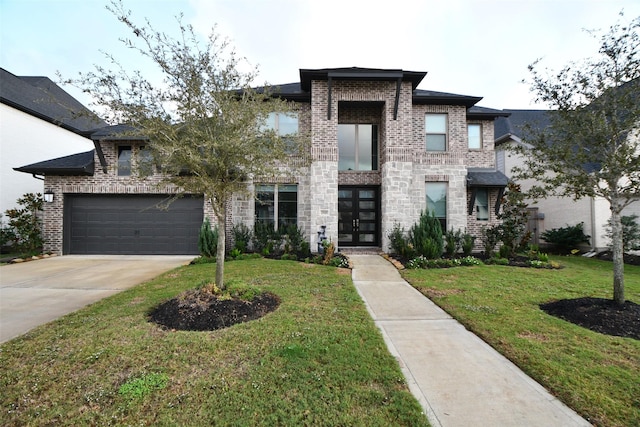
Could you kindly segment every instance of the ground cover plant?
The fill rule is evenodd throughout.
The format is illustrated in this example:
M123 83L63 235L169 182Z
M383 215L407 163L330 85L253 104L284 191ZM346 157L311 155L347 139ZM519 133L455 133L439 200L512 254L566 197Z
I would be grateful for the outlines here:
M566 267L561 270L516 268L498 265L487 265L465 268L426 270L405 270L401 273L410 283L520 367L578 413L597 426L623 426L640 425L640 340L609 335L594 331L546 313L539 305L556 301L589 297L611 300L610 273L612 266L610 262L579 257L551 257ZM640 304L640 266L626 265L625 270L627 298L633 303ZM640 328L640 318L632 324Z
M0 425L208 425L225 426L319 425L416 426L429 425L419 405L409 392L396 361L388 352L383 340L351 282L350 270L297 262L255 258L227 263L228 287L232 292L236 284L272 293L281 299L278 308L260 319L213 331L201 332L172 330L148 321L148 313L163 302L214 277L215 265L210 263L185 266L38 328L0 346Z

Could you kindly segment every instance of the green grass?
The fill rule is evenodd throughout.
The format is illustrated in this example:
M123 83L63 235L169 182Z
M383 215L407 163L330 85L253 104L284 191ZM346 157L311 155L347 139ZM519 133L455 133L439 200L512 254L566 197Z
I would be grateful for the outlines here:
M0 347L0 425L231 425L235 426L312 425L422 426L428 423L418 403L409 392L396 360L388 353L383 340L352 284L349 271L288 261L255 259L226 263L227 277L278 294L283 302L277 310L258 320L211 332L167 331L147 322L146 314L153 306L214 277L215 264L206 264L183 267L36 329Z
M586 297L612 298L612 263L578 257L553 257L567 268L559 270L530 269L501 266L487 266L429 270L405 270L403 276L445 310L511 360L565 403L591 422L600 426L640 426L640 341L629 338L613 337L594 332L546 314L539 308L538 304L560 299ZM626 299L640 304L640 266L627 266L625 270Z

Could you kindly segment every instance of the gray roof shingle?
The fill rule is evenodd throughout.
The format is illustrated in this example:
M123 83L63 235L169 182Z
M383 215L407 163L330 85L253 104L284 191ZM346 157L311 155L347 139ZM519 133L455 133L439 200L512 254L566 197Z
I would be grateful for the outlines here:
M40 162L16 168L13 169L20 172L29 173L39 175L64 175L68 176L75 175L83 175L92 176L94 172L94 155L95 149L87 152L76 154Z
M106 123L47 77L28 77L16 76L0 67L0 102L43 120L60 126L75 133L85 136L94 129L106 126Z

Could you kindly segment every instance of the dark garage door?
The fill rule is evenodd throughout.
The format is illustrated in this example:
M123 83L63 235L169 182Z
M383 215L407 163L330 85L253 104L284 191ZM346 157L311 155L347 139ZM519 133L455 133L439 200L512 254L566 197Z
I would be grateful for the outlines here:
M161 209L157 206L167 201L167 196L149 195L65 195L64 228L64 253L72 254L198 254L197 244L199 229L203 220L203 197L183 197L172 202L167 209Z

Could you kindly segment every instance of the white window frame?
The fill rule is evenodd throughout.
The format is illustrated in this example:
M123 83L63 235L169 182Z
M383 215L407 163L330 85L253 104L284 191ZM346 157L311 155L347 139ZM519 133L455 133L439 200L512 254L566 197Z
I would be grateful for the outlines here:
M468 147L470 150L482 150L483 146L483 140L482 133L483 131L482 124L478 123L468 123L467 125ZM472 131L470 131L472 127L476 128L476 126L478 130L477 145L472 147L471 132Z
M427 152L444 152L448 151L449 140L448 136L449 132L448 113L426 113L424 121L425 129L425 148ZM431 131L427 125L428 117L436 117L434 116L444 117L444 132L439 131ZM444 145L443 149L430 149L428 142L429 135L440 135L444 136Z

